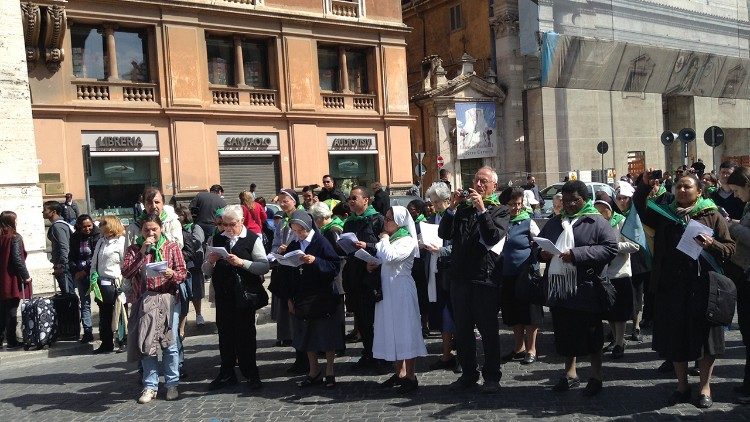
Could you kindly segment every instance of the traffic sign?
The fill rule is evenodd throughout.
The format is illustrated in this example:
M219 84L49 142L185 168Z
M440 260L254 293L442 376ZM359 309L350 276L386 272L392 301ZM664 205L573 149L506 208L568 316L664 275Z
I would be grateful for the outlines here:
M444 167L444 160L442 156L437 156L437 168L439 168L439 169Z
M418 152L416 153L415 154L416 158L418 159L420 164L421 164L423 159L425 155L425 152Z
M421 164L414 166L414 172L417 177L421 177L425 175L427 171L425 166Z
M598 143L597 148L598 153L602 154L602 155L607 153L608 149L608 144L606 141L602 141Z
M704 133L704 140L707 145L711 147L716 147L722 144L724 140L725 135L723 129L717 126L710 126Z

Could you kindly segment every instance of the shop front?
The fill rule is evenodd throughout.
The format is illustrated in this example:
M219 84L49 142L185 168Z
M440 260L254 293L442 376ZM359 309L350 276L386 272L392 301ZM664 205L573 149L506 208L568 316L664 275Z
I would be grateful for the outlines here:
M92 216L107 215L117 215L126 224L133 216L133 207L139 195L149 186L160 186L160 177L158 141L157 132L121 132L83 131L81 144L90 146L90 174L87 178L88 191L90 196L91 212Z
M376 135L329 134L327 138L329 157L329 173L335 181L337 187L347 194L354 186L369 186L378 179L377 174L377 162L378 152Z
M249 189L251 182L256 184L256 197L262 196L269 201L273 198L280 188L279 149L279 133L217 133L217 145L219 153L219 164L220 182L224 190L224 196L228 204L239 204L239 193Z

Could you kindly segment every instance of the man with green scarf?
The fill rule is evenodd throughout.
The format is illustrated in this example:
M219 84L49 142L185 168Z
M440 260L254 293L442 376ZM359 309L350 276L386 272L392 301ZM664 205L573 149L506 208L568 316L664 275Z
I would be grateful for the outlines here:
M383 365L372 357L372 348L374 336L374 315L376 302L382 299L382 291L380 285L380 269L368 273L366 261L356 258L352 252L347 258L342 274L347 308L353 310L355 317L355 327L361 335L363 346L362 357L355 365L355 369L362 372L381 371ZM377 253L375 246L379 241L379 236L383 231L384 217L375 210L371 203L371 193L365 186L359 186L352 189L348 198L348 202L351 213L344 223L343 232L356 234L358 240L355 245L359 249L363 249L373 256Z
M500 256L490 249L504 239L508 225L509 215L507 207L500 205L496 192L497 173L490 167L482 167L476 172L471 189L454 191L450 204L440 222L438 234L441 238L452 242L450 278L450 294L455 325L455 342L463 374L458 380L451 384L451 389L462 390L476 386L480 374L477 368L475 326L481 334L485 359L482 374L484 380L483 392L496 393L499 388L501 358L500 351L498 314L499 310L498 291L499 280L495 274L495 268L500 266Z

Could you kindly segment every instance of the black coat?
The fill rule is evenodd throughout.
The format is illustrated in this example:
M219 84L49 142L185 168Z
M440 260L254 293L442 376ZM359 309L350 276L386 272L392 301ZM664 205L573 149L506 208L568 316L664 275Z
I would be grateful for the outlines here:
M380 291L380 268L372 272L368 272L366 262L358 258L354 257L354 253L348 255L342 274L343 279L347 293L353 293L360 289L361 286L366 285L371 290L376 290ZM379 241L379 234L383 232L384 222L384 217L380 214L376 214L362 220L347 220L344 224L343 233L354 233L359 240L367 243L366 251L374 257L377 253L375 246Z
M380 189L374 193L374 198L372 203L373 207L377 211L381 214L384 215L390 207L390 202L388 193L384 189Z
M102 236L98 228L94 227L94 229L86 240L91 251L91 254L86 261L86 265L80 267L81 256L80 253L80 243L82 239L82 235L79 230L72 234L70 242L70 246L68 258L68 262L71 273L74 274L79 271L84 271L89 272L96 244L101 237Z
M319 201L324 201L330 199L334 199L342 202L346 202L346 198L344 194L339 190L334 188L331 192L325 189L320 190L317 196Z
M236 290L236 276L239 276L246 290L251 293L267 295L262 285L263 281L263 277L252 273L248 270L242 267L234 267L225 260L218 260L215 266L212 278L217 295L221 295L225 297L233 295ZM233 248L229 248L230 239L222 234L217 234L213 236L213 247L224 247L229 252L245 260L253 261L252 252L258 236L248 230L246 237L238 239Z
M315 256L315 261L311 264L304 264L296 268L284 266L280 267L284 274L283 278L289 283L289 297L296 300L318 294L329 293L334 294L333 281L340 269L340 258L331 245L321 234L315 232L311 241L305 250L306 254ZM300 249L300 240L294 240L288 246L286 253Z
M483 214L477 215L476 208L460 206L452 216L449 212L445 213L439 225L438 234L442 239L451 241L452 246L451 255L451 268L450 272L453 282L471 282L488 285L497 285L500 281L495 279L494 269L500 262L500 256L488 250L485 245L496 245L505 235L509 220L507 207L490 205ZM480 243L480 239L484 241L484 244Z

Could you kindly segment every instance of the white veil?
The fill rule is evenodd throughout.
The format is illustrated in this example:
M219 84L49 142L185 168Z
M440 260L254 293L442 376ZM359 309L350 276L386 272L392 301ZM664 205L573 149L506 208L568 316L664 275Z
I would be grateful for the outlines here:
M419 252L418 239L417 235L414 221L406 208L402 206L393 206L392 210L394 221L399 227L406 227L410 235L417 243L415 243L414 250L412 255L415 257L419 257Z

